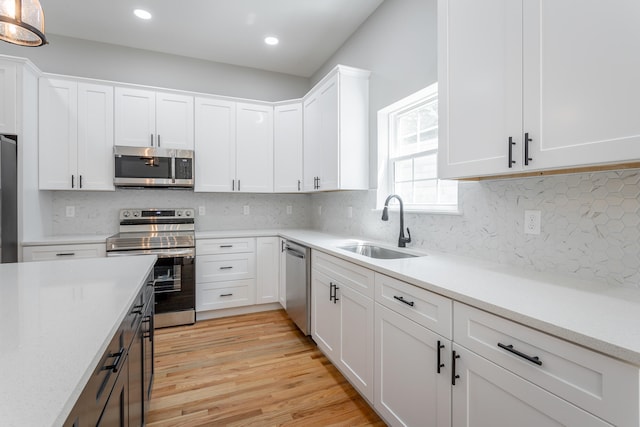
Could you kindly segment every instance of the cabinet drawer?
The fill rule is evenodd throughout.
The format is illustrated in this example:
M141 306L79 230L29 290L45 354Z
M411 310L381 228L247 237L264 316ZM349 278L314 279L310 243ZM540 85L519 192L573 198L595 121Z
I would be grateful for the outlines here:
M241 281L229 282L224 283L229 287L218 287L214 284L197 285L196 290L196 311L203 311L250 305L255 303L255 284L253 280L239 280Z
M78 258L87 258L102 257L106 256L106 244L81 244L79 245L57 245L35 246L27 246L23 247L23 261L33 261L56 260Z
M337 281L342 285L347 286L356 291L373 299L374 289L374 272L370 270L335 257L314 250L312 253L312 267L328 275L333 279Z
M452 300L442 296L390 277L375 273L375 301L381 304L447 338L452 339Z
M202 283L246 279L255 278L255 254L251 253L241 253L237 254L209 255L198 255L196 258L196 283Z
M234 253L242 253L255 252L256 244L255 238L229 238L227 239L202 239L196 241L196 254L199 255L221 254Z
M618 426L639 426L639 372L638 368L527 327L457 302L454 305L454 341L478 354L568 401Z

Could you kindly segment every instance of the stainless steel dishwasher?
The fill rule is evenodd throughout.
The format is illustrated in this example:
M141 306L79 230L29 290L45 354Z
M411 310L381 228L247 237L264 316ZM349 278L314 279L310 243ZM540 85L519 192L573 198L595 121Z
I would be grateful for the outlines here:
M289 316L303 333L308 336L311 332L311 306L310 249L290 241L285 241L286 261L286 310Z

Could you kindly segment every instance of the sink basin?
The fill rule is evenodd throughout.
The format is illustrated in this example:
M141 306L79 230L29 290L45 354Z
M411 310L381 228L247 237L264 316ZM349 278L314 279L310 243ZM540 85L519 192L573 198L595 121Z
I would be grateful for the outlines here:
M407 253L370 244L356 244L352 245L342 246L338 248L361 255L378 259L388 259L411 258L419 256L417 255Z

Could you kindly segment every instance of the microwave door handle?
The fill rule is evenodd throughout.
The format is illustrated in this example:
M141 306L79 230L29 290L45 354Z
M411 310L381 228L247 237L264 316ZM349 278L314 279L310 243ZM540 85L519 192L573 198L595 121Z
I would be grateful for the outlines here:
M172 156L171 159L171 175L172 183L175 183L176 181L176 160L175 156Z

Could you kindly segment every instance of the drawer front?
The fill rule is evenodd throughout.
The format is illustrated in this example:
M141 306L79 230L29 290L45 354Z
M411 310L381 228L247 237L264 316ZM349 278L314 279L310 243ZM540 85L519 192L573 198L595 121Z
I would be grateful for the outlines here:
M639 426L639 372L638 368L541 332L457 302L454 305L454 341L495 363L576 405L618 426Z
M375 300L379 303L433 331L448 339L452 339L452 300L442 296L390 277L377 273L375 273Z
M238 254L210 255L197 255L196 260L196 282L201 283L214 282L255 278L255 271L256 267L255 254L251 253L242 253Z
M373 299L374 291L374 273L373 271L332 256L314 250L312 253L312 267L326 274L331 278L338 282L342 285L347 286L356 291Z
M196 311L204 311L250 305L255 304L255 284L253 280L242 280L233 282L226 282L227 287L217 287L214 283L213 286L206 285L202 286L198 285L196 289Z
M219 254L238 253L242 253L255 252L256 244L256 238L229 238L227 239L202 239L196 241L196 254L199 255Z
M28 246L23 248L23 261L29 261L60 260L64 259L106 257L106 244L82 244L80 245L58 245L36 246Z

